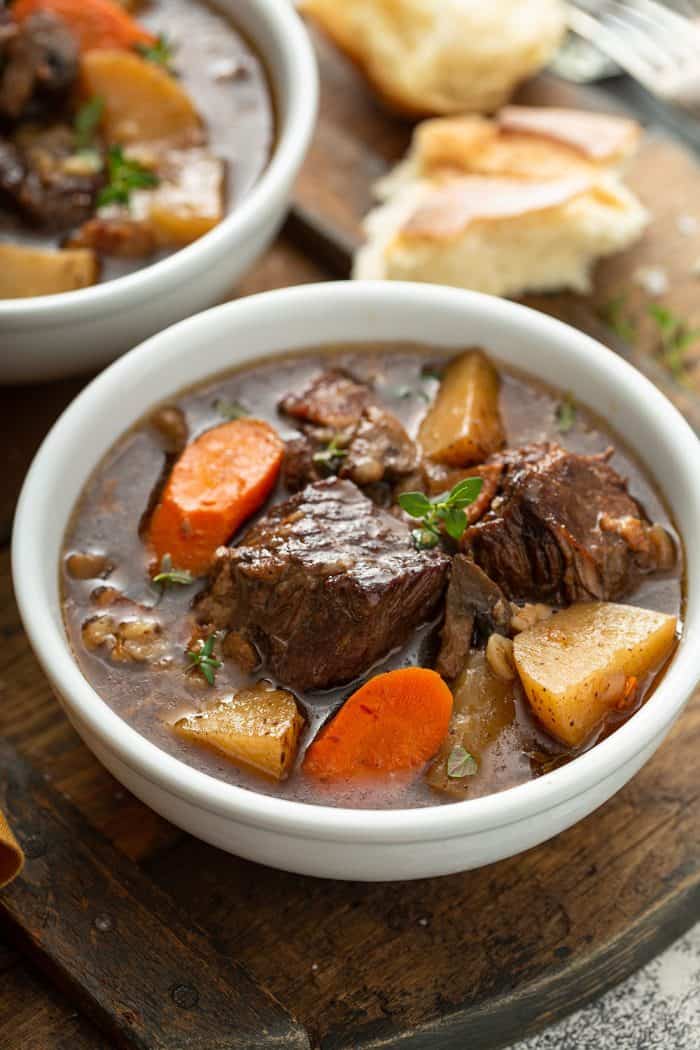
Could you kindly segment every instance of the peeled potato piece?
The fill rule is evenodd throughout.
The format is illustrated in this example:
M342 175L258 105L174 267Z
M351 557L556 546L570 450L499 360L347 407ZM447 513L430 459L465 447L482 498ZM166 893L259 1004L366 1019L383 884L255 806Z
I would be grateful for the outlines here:
M659 670L674 648L676 617L644 609L610 603L578 603L517 635L514 641L514 658L525 692L536 715L552 735L570 747L578 747L586 741L608 713L623 702L630 679L641 679Z
M466 666L453 685L454 705L448 733L438 754L428 770L426 781L433 789L460 798L466 797L470 791L472 776L452 777L448 774L448 763L454 747L463 747L479 763L483 753L515 719L514 693L512 684L500 678L491 670L483 651L472 650Z
M0 247L0 299L23 298L67 292L89 286L96 282L98 277L98 264L94 252L86 249L64 250L41 249L23 245L2 243Z
M126 50L92 50L83 55L81 66L82 91L89 98L99 97L105 102L101 128L109 141L123 145L138 142L148 142L189 136L200 132L201 121L191 99L176 80L163 69Z
M224 162L201 148L168 150L161 155L154 167L160 181L157 187L149 191L138 191L132 195L131 206L132 215L147 219L159 244L170 247L183 247L211 230L222 220L224 212Z
M426 455L436 462L456 467L479 463L502 446L505 436L498 406L500 383L497 371L481 350L470 350L460 355L450 363L444 375L435 401L422 422L419 433L419 441Z
M241 690L230 699L221 699L208 711L181 719L174 725L177 732L184 737L214 749L233 761L279 781L287 778L293 766L304 721L292 694L286 691L272 688L261 682L249 689Z

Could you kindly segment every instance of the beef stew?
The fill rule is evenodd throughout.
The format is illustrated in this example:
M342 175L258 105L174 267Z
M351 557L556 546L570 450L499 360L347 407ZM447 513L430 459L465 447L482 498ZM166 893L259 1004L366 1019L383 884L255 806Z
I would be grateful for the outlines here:
M161 259L212 230L249 191L266 167L274 140L275 118L271 93L263 64L231 21L205 4L178 0L151 0L130 15L116 0L16 0L0 10L0 300L71 291L123 275Z
M122 437L103 460L84 490L66 537L61 573L66 630L82 672L114 710L159 747L229 783L299 801L369 808L424 806L477 797L525 782L581 754L631 716L648 697L674 652L683 611L683 549L654 483L608 425L564 393L497 366L484 351L448 352L418 345L336 347L263 360L213 379L160 406Z

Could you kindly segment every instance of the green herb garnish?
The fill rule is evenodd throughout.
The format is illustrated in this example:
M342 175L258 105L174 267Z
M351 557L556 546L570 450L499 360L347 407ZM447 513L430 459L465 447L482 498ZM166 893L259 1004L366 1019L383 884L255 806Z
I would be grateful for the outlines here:
M482 489L483 481L480 477L471 477L458 482L449 493L431 500L423 492L408 492L400 495L398 501L403 510L413 518L422 518L422 527L412 532L414 543L418 549L428 549L436 546L440 539L442 526L453 539L460 540L467 527L468 519L464 509L477 499Z
M339 445L339 435L335 435L323 449L318 450L312 457L314 464L324 467L330 472L337 470L341 462L348 454L347 450Z
M121 146L111 146L107 155L107 165L108 183L100 192L97 199L97 206L101 207L110 204L128 204L131 192L136 189L147 188L152 188L158 185L159 180L157 176L142 165L137 161L125 157L124 152Z
M688 347L700 339L700 329L692 329L686 320L678 316L669 308L657 303L648 305L648 313L657 325L660 343L659 355L662 362L678 380L683 379L686 367L685 353Z
M249 416L250 412L239 402L234 400L219 399L215 405L216 410L221 417L230 421L234 421Z
M572 394L568 391L557 407L555 417L558 430L563 434L567 433L572 429L575 424L577 416L577 406Z
M95 135L101 121L104 110L104 101L101 97L95 96L79 108L74 119L74 127L76 147L79 152L89 151L93 148Z
M166 587L173 584L178 585L189 585L194 581L194 577L188 570L179 570L174 568L170 554L165 553L162 558L159 571L152 581L155 584L160 584Z
M176 48L166 35L160 34L154 44L136 43L136 50L144 59L169 70L173 61Z
M603 305L599 311L599 316L615 333L621 339L629 344L633 344L636 337L636 323L626 310L626 295L621 294Z
M199 670L211 687L215 684L215 672L222 666L222 662L213 656L213 650L217 636L216 631L205 640L198 643L196 649L189 650L185 653L190 661L188 672Z
M448 757L447 764L447 774L450 779L460 779L467 776L475 775L478 771L478 761L461 745L455 745L452 749Z

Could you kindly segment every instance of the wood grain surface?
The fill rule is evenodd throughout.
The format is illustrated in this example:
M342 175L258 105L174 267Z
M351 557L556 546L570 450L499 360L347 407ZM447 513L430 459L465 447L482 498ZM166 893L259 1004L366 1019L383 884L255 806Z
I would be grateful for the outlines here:
M0 728L5 779L0 795L30 855L27 871L0 899L6 937L30 952L26 958L0 938L0 1047L4 1050L89 1050L98 1047L256 1046L253 1033L258 1008L283 1045L309 1045L325 1049L501 1047L570 1011L606 989L665 946L700 913L700 789L695 772L700 741L700 696L693 700L660 751L625 789L585 821L534 851L475 872L406 884L333 883L281 873L229 856L176 830L123 790L87 751L61 713L23 635L11 590L7 544L13 507L24 472L45 431L83 381L0 391L0 430L7 454L0 506ZM294 212L284 234L238 293L344 275L370 198L370 182L405 149L411 127L385 116L352 69L322 44L323 108L318 135L297 187ZM650 137L629 179L657 216L639 248L598 268L593 302L574 296L539 296L534 305L607 337L595 306L624 291L641 318L646 307L632 277L641 263L667 266L673 287L668 298L679 312L697 311L697 289L688 278L692 245L677 232L676 213L700 207L699 176L687 152L674 144ZM625 351L693 414L696 404L691 373L686 388L675 385L657 360L653 334L642 323L639 345ZM196 1022L167 995L176 982L196 988L208 1005ZM562 99L549 82L534 89L549 101ZM62 989L57 991L34 970L36 958ZM89 1012L99 1027L75 1012L72 1003ZM32 858L32 836L46 849Z

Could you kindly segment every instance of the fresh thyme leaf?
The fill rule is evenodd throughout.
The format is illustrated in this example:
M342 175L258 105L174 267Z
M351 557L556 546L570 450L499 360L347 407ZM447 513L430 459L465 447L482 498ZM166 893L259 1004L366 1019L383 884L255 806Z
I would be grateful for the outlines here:
M449 778L456 779L460 779L467 776L475 775L478 771L478 762L463 746L458 744L453 747L448 757L447 766L447 774Z
M446 510L442 519L446 530L453 539L460 540L467 526L467 517L464 510L457 507L451 507Z
M128 204L131 192L136 189L145 188L152 188L158 185L159 179L155 174L147 169L137 161L126 157L121 146L111 146L107 155L107 168L108 180L107 184L100 192L97 199L97 206L101 207L110 204Z
M556 409L556 422L558 430L563 434L568 433L575 425L577 414L577 406L572 394L568 391Z
M221 417L231 421L249 416L250 412L237 400L233 400L219 399L215 405L216 410Z
M412 492L402 493L398 499L399 505L409 516L422 519L422 528L413 530L412 534L415 546L419 549L434 547L439 540L441 523L449 536L456 540L460 540L469 522L463 509L473 503L478 497L484 481L478 477L464 479L455 485L451 491L443 496L433 500L428 499L422 492Z
M74 117L74 127L76 147L78 151L88 151L94 144L94 139L104 111L104 101L100 96L95 96L81 106Z
M636 338L636 325L633 319L626 310L626 295L621 294L603 305L599 311L599 316L615 333L621 339L627 343L633 344Z
M163 67L169 69L173 61L176 48L166 35L160 34L157 38L156 43L151 45L140 43L136 43L136 51L146 60Z
M338 469L340 463L348 454L347 450L339 445L339 435L335 435L328 443L326 447L315 452L312 458L315 464L324 467L331 473Z
M430 512L432 506L430 501L424 493L417 491L403 493L399 498L399 502L402 509L412 517L423 517Z
M465 479L455 485L449 494L447 500L451 506L461 508L468 506L474 502L478 497L481 491L483 484L483 479L479 477L474 477Z
M675 314L670 308L659 303L653 303L648 305L648 314L657 326L660 346L658 352L660 359L678 381L682 381L685 376L687 361L685 355L686 350L700 339L700 329L692 329L688 324L687 320Z
M167 553L162 556L159 573L151 580L155 584L160 584L166 587L171 584L180 585L189 585L194 581L194 577L188 570L178 570L173 567L171 556Z
M217 635L214 631L205 641L199 641L197 649L187 650L186 655L190 662L188 672L198 670L210 686L215 685L215 672L222 666L222 662L213 656L213 650Z

